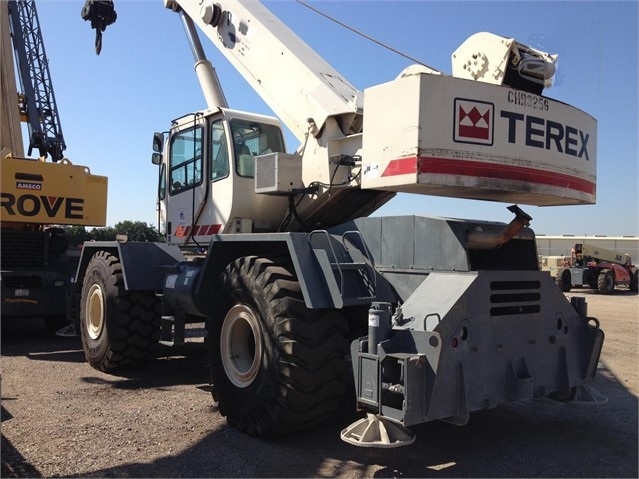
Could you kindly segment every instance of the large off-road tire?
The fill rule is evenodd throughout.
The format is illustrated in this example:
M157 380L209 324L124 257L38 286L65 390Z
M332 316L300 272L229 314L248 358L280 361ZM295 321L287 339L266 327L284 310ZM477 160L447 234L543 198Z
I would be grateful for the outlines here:
M608 269L602 269L598 277L597 284L597 288L600 294L610 294L614 291L615 287L615 283L613 273Z
M559 287L562 292L569 292L572 286L572 282L571 273L569 269L563 269L557 273L555 280L556 283Z
M99 251L91 259L87 267L83 283L80 307L80 333L85 357L94 368L105 372L134 367L150 357L159 339L160 327L160 302L152 292L133 291L129 292L124 289L121 264L117 257L105 251Z
M228 423L243 432L256 436L287 433L312 427L326 420L339 406L346 388L347 367L345 357L349 349L346 320L336 311L316 311L307 309L291 265L284 261L250 256L237 260L229 265L221 276L216 292L211 316L207 325L213 395Z

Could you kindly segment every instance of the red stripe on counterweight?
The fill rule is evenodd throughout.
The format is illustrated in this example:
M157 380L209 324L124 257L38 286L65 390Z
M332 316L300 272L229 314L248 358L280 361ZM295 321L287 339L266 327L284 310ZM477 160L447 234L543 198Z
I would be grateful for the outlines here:
M594 196L596 188L595 183L574 176L548 171L510 165L501 165L489 164L484 162L427 157L408 157L391 161L382 175L383 177L419 173L461 175L459 176L478 177L512 180L565 188L581 191Z

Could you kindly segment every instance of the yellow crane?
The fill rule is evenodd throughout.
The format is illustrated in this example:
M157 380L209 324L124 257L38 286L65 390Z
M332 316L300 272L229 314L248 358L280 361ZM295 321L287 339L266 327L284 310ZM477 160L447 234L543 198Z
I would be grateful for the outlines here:
M59 225L105 226L106 221L107 177L91 174L89 167L76 165L63 156L65 145L35 2L31 0L14 0L0 4L1 59L0 146L1 183L0 196L1 256L1 289L2 317L44 316L51 329L66 324L66 298L72 273L66 238ZM24 150L21 121L27 122L29 134L27 157ZM38 157L31 157L34 149L38 151Z

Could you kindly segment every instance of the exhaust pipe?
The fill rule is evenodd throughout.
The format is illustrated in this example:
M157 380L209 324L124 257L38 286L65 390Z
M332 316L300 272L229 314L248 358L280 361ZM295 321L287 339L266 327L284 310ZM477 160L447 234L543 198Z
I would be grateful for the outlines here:
M468 250L482 250L497 249L509 241L524 227L529 226L532 217L527 214L516 205L510 205L508 210L515 214L515 218L500 232L496 234L492 234L479 231L473 231L468 234L467 243Z

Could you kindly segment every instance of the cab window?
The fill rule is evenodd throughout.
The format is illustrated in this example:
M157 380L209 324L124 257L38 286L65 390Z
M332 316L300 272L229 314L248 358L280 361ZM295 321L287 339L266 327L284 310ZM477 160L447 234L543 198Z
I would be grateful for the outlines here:
M203 139L202 127L198 126L196 127L182 131L172 136L170 144L169 173L169 190L170 194L175 194L194 187L202 183L202 167L203 163L202 154Z
M222 121L218 120L211 124L211 141L212 147L211 151L212 167L210 168L211 174L210 181L216 181L228 177L229 173L229 159L227 138L225 134L224 126Z
M234 146L234 159L236 172L239 176L248 177L254 177L254 172L255 166L254 157L260 155L277 152L284 152L284 146L282 134L280 128L275 125L265 124L239 119L231 119L230 123Z

